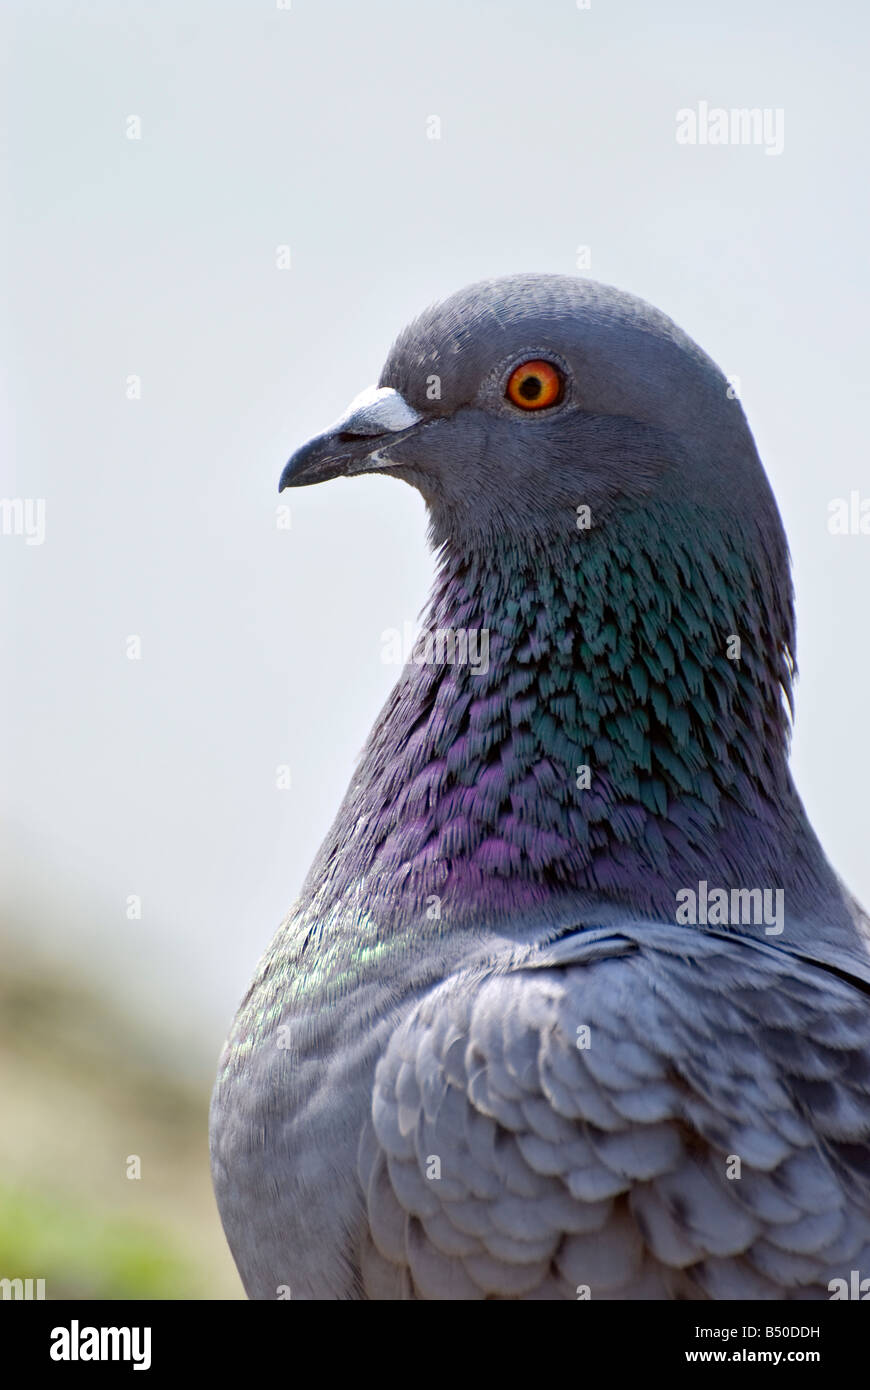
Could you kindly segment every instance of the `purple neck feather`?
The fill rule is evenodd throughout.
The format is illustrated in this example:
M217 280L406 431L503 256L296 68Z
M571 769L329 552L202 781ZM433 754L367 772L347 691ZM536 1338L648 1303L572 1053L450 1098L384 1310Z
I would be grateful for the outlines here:
M321 911L365 885L367 900L393 905L400 915L459 924L528 916L571 901L588 915L599 902L673 921L676 891L705 879L716 886L785 888L791 910L808 911L834 881L786 769L793 640L790 583L763 561L763 540L721 535L715 518L694 513L683 527L649 507L613 527L542 547L473 554L446 548L419 642L369 739L349 792L305 886Z

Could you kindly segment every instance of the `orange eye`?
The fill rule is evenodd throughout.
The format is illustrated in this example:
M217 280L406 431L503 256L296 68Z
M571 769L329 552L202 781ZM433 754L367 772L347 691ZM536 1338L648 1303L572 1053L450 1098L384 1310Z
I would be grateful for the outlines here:
M555 404L561 398L563 382L562 375L550 362L535 359L523 363L514 369L508 381L506 395L518 407L528 410L538 410Z

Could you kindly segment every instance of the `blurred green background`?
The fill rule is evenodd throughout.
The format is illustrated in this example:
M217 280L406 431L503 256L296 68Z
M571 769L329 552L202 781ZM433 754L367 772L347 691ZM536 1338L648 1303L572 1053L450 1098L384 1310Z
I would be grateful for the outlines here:
M193 1055L187 1038L153 1037L136 1021L113 1009L88 985L57 970L47 958L24 956L20 944L0 941L0 1277L46 1279L46 1299L218 1299L244 1296L223 1235L210 1184L207 1133L208 1104L216 1058ZM127 1178L129 1155L141 1159L141 1179Z

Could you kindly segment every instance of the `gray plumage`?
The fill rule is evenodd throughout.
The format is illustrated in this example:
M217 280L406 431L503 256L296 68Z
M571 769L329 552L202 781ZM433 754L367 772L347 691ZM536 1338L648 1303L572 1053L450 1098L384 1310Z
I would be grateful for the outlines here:
M226 1234L250 1297L337 1298L828 1298L831 1280L870 1275L870 971L867 920L836 879L808 822L786 766L795 641L787 550L777 510L742 411L715 365L661 313L615 289L557 276L519 276L475 285L427 311L397 339L378 385L289 461L284 487L360 472L394 472L424 493L440 570L422 632L488 633L487 664L416 653L376 723L333 828L242 1003L222 1058L211 1119L213 1177ZM722 889L733 915L691 922L678 906L702 884ZM516 370L542 361L530 389L556 392L543 408L518 393ZM764 892L783 895L781 920L758 915Z

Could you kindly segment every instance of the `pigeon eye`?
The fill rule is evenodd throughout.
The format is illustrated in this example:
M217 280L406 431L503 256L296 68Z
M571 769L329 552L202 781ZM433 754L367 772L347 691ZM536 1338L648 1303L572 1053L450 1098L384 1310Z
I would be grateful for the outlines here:
M507 385L506 395L512 403L525 410L539 410L553 405L562 397L563 379L561 372L549 362L535 359L520 364L512 372Z

